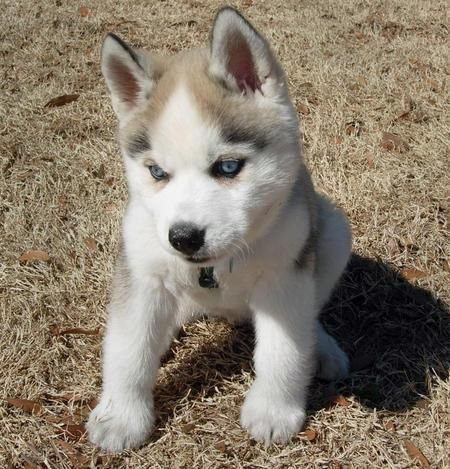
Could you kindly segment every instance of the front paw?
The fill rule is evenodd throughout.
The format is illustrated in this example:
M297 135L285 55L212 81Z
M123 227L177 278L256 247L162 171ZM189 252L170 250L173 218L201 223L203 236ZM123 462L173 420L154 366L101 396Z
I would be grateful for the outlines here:
M251 437L267 446L274 442L286 443L295 433L300 431L303 425L305 418L305 412L303 406L297 403L278 396L276 398L267 388L266 390L255 382L247 395L241 411L241 424L250 433Z
M133 448L141 446L149 436L152 430L154 422L153 407L151 401L145 401L141 399L121 401L103 396L100 402L91 413L87 424L87 428L89 439L92 443L104 450L115 452L121 451L128 448Z

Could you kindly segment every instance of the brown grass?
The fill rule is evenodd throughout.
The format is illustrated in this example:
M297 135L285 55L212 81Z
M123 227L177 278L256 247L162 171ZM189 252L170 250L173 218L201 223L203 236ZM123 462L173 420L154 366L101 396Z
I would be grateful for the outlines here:
M1 467L108 467L197 468L220 467L266 468L413 467L450 467L450 409L449 242L450 107L448 98L450 69L448 5L444 0L343 1L244 1L235 3L269 38L287 70L293 98L302 116L306 152L317 186L338 201L353 222L355 255L340 287L324 313L325 326L336 334L352 357L354 370L350 378L333 386L313 382L308 421L310 441L300 434L289 446L266 448L252 442L238 424L239 406L251 380L251 330L247 327L232 328L223 322L201 322L187 326L173 346L160 375L155 397L161 414L155 434L143 449L106 456L91 447L78 433L99 389L101 335L94 332L105 323L104 309L126 193L114 131L116 124L98 66L99 49L103 35L112 29L134 44L169 53L205 42L218 1L90 1L85 5L57 0L2 1L0 24L1 81L0 85L1 211L0 315ZM60 107L44 107L49 100L64 94L79 94L79 98ZM21 255L32 248L46 251L51 259L19 261ZM39 404L16 406L6 403L5 398L31 399ZM380 147L385 132L394 133L401 141L388 137ZM397 274L402 268L409 281Z

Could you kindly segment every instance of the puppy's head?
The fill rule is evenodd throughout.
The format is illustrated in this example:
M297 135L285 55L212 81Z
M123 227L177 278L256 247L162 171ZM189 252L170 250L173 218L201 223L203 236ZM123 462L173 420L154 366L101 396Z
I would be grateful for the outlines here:
M168 251L191 262L211 264L222 258L238 254L262 234L274 223L290 193L300 167L298 121L289 99L284 73L265 39L234 9L224 7L216 16L210 38L209 49L201 49L165 58L132 49L111 33L106 37L102 50L102 70L111 93L113 106L119 118L121 145L125 160L130 192L134 202L143 204L153 218L161 245Z

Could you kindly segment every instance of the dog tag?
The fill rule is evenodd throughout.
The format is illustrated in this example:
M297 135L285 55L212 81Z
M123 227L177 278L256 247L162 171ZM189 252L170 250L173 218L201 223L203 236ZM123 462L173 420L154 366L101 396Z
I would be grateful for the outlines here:
M214 277L214 267L202 267L201 269L200 267L199 281L199 285L203 288L218 288L219 286L215 278Z

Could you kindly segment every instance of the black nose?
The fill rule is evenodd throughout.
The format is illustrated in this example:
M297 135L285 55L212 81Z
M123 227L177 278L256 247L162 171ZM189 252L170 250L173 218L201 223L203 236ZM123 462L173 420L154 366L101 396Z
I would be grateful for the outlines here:
M203 246L204 242L205 230L200 228L193 224L187 223L177 223L170 228L168 236L170 244L177 250L187 255L192 255L198 251Z

